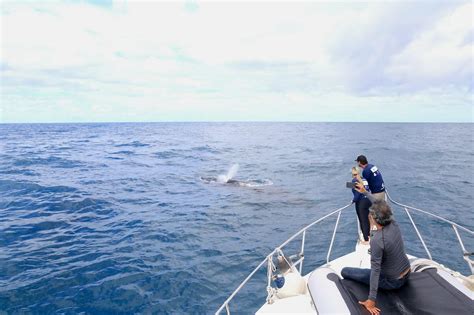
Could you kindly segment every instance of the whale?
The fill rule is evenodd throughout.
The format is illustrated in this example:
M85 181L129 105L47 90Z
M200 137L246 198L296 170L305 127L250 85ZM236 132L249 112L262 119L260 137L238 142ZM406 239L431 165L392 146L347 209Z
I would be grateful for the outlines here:
M239 168L239 164L233 164L225 175L223 174L216 176L200 177L201 181L210 184L219 184L235 186L253 187L257 187L271 185L274 183L267 179L262 180L256 179L238 180L234 178Z
M224 185L234 186L245 187L257 187L273 185L273 183L271 180L267 179L259 180L261 179L249 179L245 180L229 179L224 182L218 180L218 177L200 177L201 181L207 184Z
M241 183L245 183L244 181L240 181L235 179L228 179L224 181L218 179L220 178L217 177L200 177L201 181L208 183L214 183L225 184L236 185L240 185Z

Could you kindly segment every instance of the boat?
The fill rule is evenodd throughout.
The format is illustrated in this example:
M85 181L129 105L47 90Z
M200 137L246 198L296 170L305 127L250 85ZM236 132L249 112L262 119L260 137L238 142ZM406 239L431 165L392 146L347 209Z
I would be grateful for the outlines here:
M341 215L351 204L335 210L307 225L273 250L245 279L223 303L215 314L231 314L234 310L237 314L243 312L231 302L238 293L262 268L266 268L266 300L255 314L370 314L359 302L367 299L369 287L365 285L341 277L341 270L345 267L370 268L370 245L363 244L360 227L354 251L343 256L331 259L332 250ZM400 208L404 210L427 256L423 258L407 254L411 267L411 273L408 281L401 289L387 291L379 289L376 303L382 314L474 314L474 263L471 258L474 254L466 250L462 237L467 235L472 239L474 232L466 227L427 211L399 203L393 200L387 191L385 198L395 212ZM468 264L471 275L466 276L434 260L413 218L414 213L422 215L424 220L431 219L451 226L453 230L452 238L457 241L463 258ZM337 216L325 263L304 275L303 268L306 235L307 231L329 218ZM286 245L301 240L300 252L291 256L284 255ZM265 295L262 291L262 303Z

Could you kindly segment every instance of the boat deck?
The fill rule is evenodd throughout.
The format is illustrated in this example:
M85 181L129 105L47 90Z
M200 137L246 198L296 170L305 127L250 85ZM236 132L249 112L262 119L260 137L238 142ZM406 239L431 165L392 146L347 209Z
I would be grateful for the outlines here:
M302 313L313 314L317 313L311 296L306 287L306 291L302 294L291 297L283 298L276 298L272 304L265 303L257 312L256 314L277 314ZM318 268L312 272L330 270L337 273L340 277L340 271L345 267L349 267L370 268L370 256L368 253L369 246L357 242L355 251L344 256L338 258ZM330 289L337 289L329 285L327 286L322 285L321 288L325 288L326 294L330 295L331 299L335 299L339 294L333 295ZM312 273L309 273L303 277L307 285L308 279ZM342 299L341 303L345 303Z
M341 279L340 271L345 267L370 268L370 256L368 252L369 246L358 243L354 252L348 254L338 258L316 269L303 277L305 285L304 291L294 296L284 297L275 296L271 304L266 303L258 310L256 314L287 314L291 313L316 314L357 314L365 310L356 302L367 297L369 287L352 281ZM474 314L474 294L447 270L437 269L433 265L430 270L410 276L411 284L399 292L382 292L377 305L388 313L401 311L397 308L423 307L422 311L429 311L430 305L436 305L438 309L444 305L451 307L450 311L454 310L456 314ZM411 303L413 295L420 299L424 298L430 303ZM413 268L419 259L408 255ZM429 297L433 295L438 296L437 302L433 303ZM449 298L456 305L450 306L449 302L439 302Z
M217 310L216 315L224 311L231 314L231 308L238 310L238 306L229 305L235 296L262 267L267 269L267 296L265 304L258 310L257 314L307 313L318 314L350 314L355 313L354 308L359 309L363 307L357 302L367 297L369 288L365 285L341 278L341 270L345 267L370 268L370 262L369 245L360 244L361 237L359 228L359 239L353 252L330 261L333 245L342 211L347 209L353 204L348 204L331 212L308 224L277 247L251 272ZM465 306L464 310L456 310L458 314L474 314L474 262L471 258L474 254L466 249L461 234L474 235L473 231L461 225L430 212L394 201L386 190L387 201L400 208L405 212L426 254L426 259L407 255L410 262L412 274L407 282L412 282L402 287L398 293L394 290L381 292L380 296L386 294L390 295L389 302L396 300L398 304L384 308L384 313L389 313L395 306L404 304L406 308L414 308L410 305L418 303L407 302L410 297L405 295L404 288L420 297L424 296L424 305L429 305L432 298L447 301L453 300L453 296ZM468 264L472 275L463 275L444 266L434 261L430 252L412 217L412 213L449 225L453 229L455 238L460 246L462 257ZM304 251L307 230L321 226L323 221L331 217L337 217L326 258L329 262L302 276L297 268L301 269L306 256ZM301 251L287 259L282 250L290 243L299 242L301 239ZM427 292L434 288L432 296L417 291L423 291L423 286L427 286ZM377 298L377 305L383 306L383 298ZM284 275L284 281L275 281L275 277L280 277ZM414 313L427 313L424 308ZM444 302L438 305L441 311L443 304L448 304ZM277 258L278 270L275 264L275 256ZM440 313L434 309L430 313ZM399 309L398 313L407 313ZM446 310L449 314L454 310ZM276 288L277 282L280 288Z

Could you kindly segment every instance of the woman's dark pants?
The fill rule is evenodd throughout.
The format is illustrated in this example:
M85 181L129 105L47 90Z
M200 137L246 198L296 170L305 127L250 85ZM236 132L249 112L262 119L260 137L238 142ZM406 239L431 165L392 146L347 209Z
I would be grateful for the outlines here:
M368 240L370 229L370 223L368 218L369 212L369 207L371 206L371 202L367 198L363 198L355 203L356 210L358 218L360 223L360 227L365 241L369 241Z

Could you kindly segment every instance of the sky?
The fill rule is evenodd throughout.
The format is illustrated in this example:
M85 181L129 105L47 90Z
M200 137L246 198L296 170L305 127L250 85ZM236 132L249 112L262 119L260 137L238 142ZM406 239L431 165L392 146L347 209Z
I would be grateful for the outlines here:
M474 10L472 1L377 1L287 2L261 1L220 2L96 1L1 1L1 47L0 62L1 84L0 123L36 122L222 121L330 121L381 122L474 122L474 116Z

